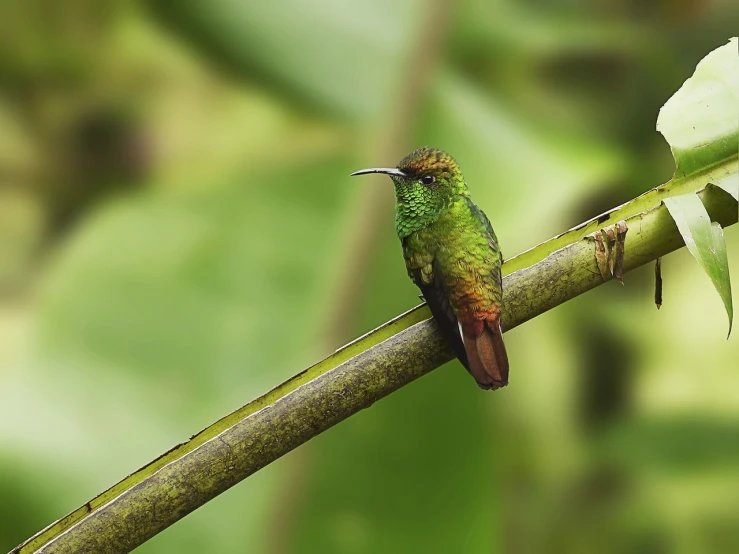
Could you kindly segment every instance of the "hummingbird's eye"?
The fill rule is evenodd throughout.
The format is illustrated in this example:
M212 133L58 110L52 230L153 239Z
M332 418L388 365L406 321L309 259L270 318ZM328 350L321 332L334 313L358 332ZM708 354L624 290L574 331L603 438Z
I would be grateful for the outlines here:
M420 183L427 186L433 184L435 181L435 177L432 175L425 175L419 179Z

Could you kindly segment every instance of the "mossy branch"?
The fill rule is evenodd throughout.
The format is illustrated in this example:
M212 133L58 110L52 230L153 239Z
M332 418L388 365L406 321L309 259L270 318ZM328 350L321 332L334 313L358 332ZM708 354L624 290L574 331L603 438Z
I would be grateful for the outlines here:
M224 491L320 433L450 360L452 355L423 304L340 349L331 356L217 422L138 471L14 549L11 554L47 553L127 553ZM736 159L705 175L677 179L514 258L505 263L503 323L506 331L613 278L611 273L618 275L654 260L682 246L683 240L661 199L678 194L698 193L712 219L725 227L737 222L738 202L727 190L709 183L739 174ZM604 272L602 241L596 240L603 227L622 229L624 222L628 230L623 241L612 248L610 272Z

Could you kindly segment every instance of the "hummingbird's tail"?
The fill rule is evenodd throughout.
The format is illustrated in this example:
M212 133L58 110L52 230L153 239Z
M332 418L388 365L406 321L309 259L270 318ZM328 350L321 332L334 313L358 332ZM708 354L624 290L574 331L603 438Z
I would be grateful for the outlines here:
M486 321L480 333L462 333L469 371L482 389L496 389L508 385L509 364L503 338L499 314L493 319Z

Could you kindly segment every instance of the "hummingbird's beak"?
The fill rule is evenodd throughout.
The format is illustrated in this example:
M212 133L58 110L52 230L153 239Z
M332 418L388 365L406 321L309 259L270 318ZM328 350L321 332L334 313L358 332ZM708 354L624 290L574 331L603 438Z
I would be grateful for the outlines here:
M408 177L401 170L394 168L370 168L357 171L351 174L351 176L363 175L368 174L375 173L379 173L386 174L403 178Z

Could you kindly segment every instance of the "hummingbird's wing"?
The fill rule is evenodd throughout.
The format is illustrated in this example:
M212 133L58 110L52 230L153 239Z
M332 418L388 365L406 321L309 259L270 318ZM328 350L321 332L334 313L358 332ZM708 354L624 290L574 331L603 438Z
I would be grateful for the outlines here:
M443 282L436 267L432 269L434 274L430 283L424 283L420 269L409 271L414 282L419 288L437 323L442 334L456 356L467 369L468 367L467 356L458 321L450 303L448 294L444 287Z
M485 213L469 199L467 199L471 214L478 220L486 236L489 249L485 259L491 280L486 280L488 289L493 294L495 310L479 311L473 320L466 319L461 326L463 343L466 349L468 362L466 366L482 389L496 389L508 384L509 365L505 345L503 341L500 317L500 308L502 301L502 256L497 239L491 224Z

